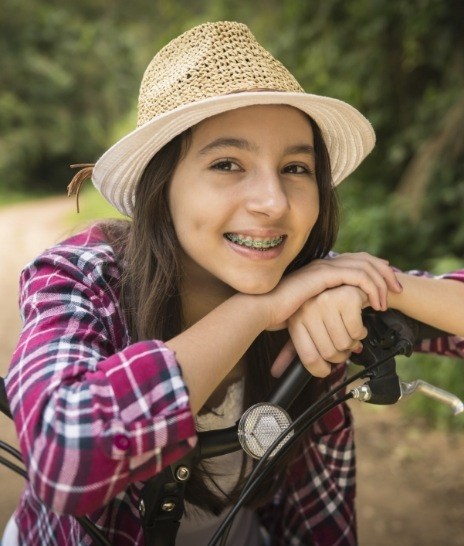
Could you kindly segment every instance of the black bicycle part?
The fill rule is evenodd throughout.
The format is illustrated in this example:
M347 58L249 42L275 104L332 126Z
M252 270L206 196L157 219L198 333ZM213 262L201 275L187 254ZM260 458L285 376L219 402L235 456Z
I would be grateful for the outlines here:
M352 359L363 366L364 370L350 377L303 413L290 427L295 429L295 434L269 462L269 456L288 433L288 429L281 434L268 449L249 477L237 502L215 533L207 546L215 546L220 538L228 533L238 510L254 492L283 455L316 420L339 403L352 397L349 393L341 399L325 406L309 420L309 415L349 384L358 379L368 377L373 397L370 403L383 404L392 404L398 401L401 394L396 368L395 356L400 355L410 356L415 343L420 339L436 338L448 334L442 331L410 318L395 310L380 313L368 308L363 313L363 321L368 331L368 338L364 340L363 351ZM310 377L300 362L295 362L291 364L292 369L288 376L293 376L293 385L301 391ZM287 403L293 402L294 397L286 395L281 398ZM304 385L298 386L298 381ZM300 422L305 425L300 427Z
M186 482L180 483L173 468L169 467L156 476L148 480L141 492L139 510L146 544L154 544L161 546L175 546L175 540L184 508L183 498ZM199 432L197 446L189 455L187 461L177 462L175 467L183 466L189 469L194 461L210 458L240 450L241 446L237 436L237 424L224 429ZM270 397L269 403L277 405L287 409L312 377L296 357L283 375L275 391ZM163 510L163 506L172 507L170 511Z
M297 355L293 360L282 375L277 386L274 391L270 396L268 400L269 404L275 404L286 410L288 410L294 401L303 390L312 378L311 373L306 369Z
M273 457L269 459L269 454L272 453L282 440L288 433L288 429L276 439L263 456L249 477L239 498L206 546L216 546L223 535L228 533L238 512L254 491L260 485L262 480L266 477L287 450L301 434L294 434L291 438ZM309 422L308 426L310 426L318 419L328 411L353 396L348 393L345 397L336 400L322 409ZM289 428L296 428L297 421L295 421ZM226 543L221 541L221 546ZM301 433L305 431L305 426Z
M0 410L4 415L10 419L12 419L12 415L10 409L5 386L4 378L0 376Z
M356 374L348 378L338 386L331 390L323 397L311 406L292 423L289 428L295 430L295 433L285 445L269 460L271 454L288 433L289 429L282 432L268 449L250 475L237 502L231 510L208 544L208 546L215 546L222 533L226 531L227 527L232 524L233 519L240 508L248 498L291 446L310 426L328 411L352 397L351 393L346 394L345 396L330 403L326 403L349 384L358 379L365 377L377 366L384 363L380 361L372 364ZM319 411L309 419L309 415L319 409ZM385 359L390 359L393 354L388 354Z
M387 405L396 403L402 396L400 380L396 372L396 362L394 357L387 359L388 352L395 348L397 355L410 356L413 351L415 343L420 339L439 337L447 334L442 331L412 319L395 310L391 310L381 313L375 311L368 307L363 313L363 321L369 333L367 337L363 342L363 351L358 354L352 353L350 360L354 363L365 367L381 360L385 362L380 366L376 367L367 375L371 392L371 398L365 402L380 405Z
M174 465L167 467L155 477L146 481L139 498L139 512L144 535L144 543L148 545L165 546L174 546L178 530L184 511L184 499L186 482L190 473L191 463L191 456L181 461L177 461Z
M369 333L368 337L363 341L363 349L361 353L357 354L353 353L350 358L353 363L361 365L365 367L382 360L384 363L374 368L366 375L369 379L369 386L372 394L370 399L366 401L373 404L387 405L396 403L401 397L401 389L400 380L396 372L396 363L395 359L391 354L391 349L400 343L402 349L404 344L399 338L396 331L390 328L374 313L366 312L363 319L365 325Z
M198 440L195 456L200 459L206 459L234 452L241 449L241 445L238 439L237 430L237 424L224 429L197 432Z
M395 343L399 343L401 354L410 354L414 342L421 338L436 337L447 334L390 310L384 314L368 310L362 313L369 332L368 338L364 343L363 352L358 355L352 355L352 361L366 367L364 371L348 379L333 393L329 393L325 399L339 391L358 377L370 377L369 384L373 393L372 403L393 403L397 401L397 390L398 380L394 366L394 358L386 359L385 363L380 363L378 372L373 372L376 365L371 362L380 359L382 354ZM186 481L177 479L175 468L179 467L180 461L147 482L141 495L139 509L142 521L146 521L149 532L148 539L153 535L153 518L160 522L156 530L157 542L150 542L160 546L173 546L183 511L183 498ZM275 403L288 408L312 377L297 358L283 375L278 387L270 398L270 403ZM199 434L199 440L203 435L203 446L199 445L192 456L204 458L208 458L241 449L236 436L237 426L219 431L210 431ZM98 546L109 546L109 543L95 524L85 517L75 517ZM0 377L0 411L12 419L4 383L4 379ZM307 426L302 427L303 432L316 419L349 396L349 395L321 409ZM27 473L0 456L0 462L27 478ZM310 408L294 422L293 427L298 427L300 422L318 407L318 403ZM277 461L302 432L298 431L298 435L294 435L291 442L276 454L273 460ZM286 430L267 451L272 452L289 432ZM251 475L264 465L266 454ZM163 537L175 537L169 542L163 542ZM274 464L270 464L263 469L268 473ZM249 488L245 487L242 494L248 495ZM252 490L260 484L257 476L258 484L252 483ZM163 506L173 508L170 510L162 510ZM153 497L159 497L158 503L153 501ZM220 443L216 440L220 433Z
M27 480L28 478L27 472L22 468L17 465L8 459L2 456L0 456L0 464L1 464L6 467L13 471L19 475L23 478Z

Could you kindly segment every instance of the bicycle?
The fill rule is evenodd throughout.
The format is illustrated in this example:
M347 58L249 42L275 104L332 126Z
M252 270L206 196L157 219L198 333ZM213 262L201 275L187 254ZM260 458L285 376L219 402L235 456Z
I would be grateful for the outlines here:
M384 405L393 404L415 392L421 392L451 407L455 415L464 412L464 403L451 393L420 380L408 383L401 381L397 374L395 357L399 355L410 356L417 341L447 334L391 310L381 313L369 309L363 312L363 319L369 333L363 344L363 351L357 355L353 354L350 360L363 368L313 404L292 423L287 411L292 403L310 380L311 376L296 357L282 377L277 388L270 396L268 401L256 404L246 410L237 424L226 429L198 433L198 446L185 458L166 468L159 474L145 483L139 502L139 513L146 543L158 546L174 546L176 536L184 510L184 494L193 462L197 459L206 459L242 449L249 455L259 461L247 480L239 498L211 539L207 546L224 546L235 515L253 494L261 483L287 451L314 422L337 405L349 399L354 399L367 403ZM91 520L85 517L77 517L78 521L98 546L109 546L109 542ZM0 411L11 418L3 380L0 378ZM15 463L0 455L0 462L27 479L27 472ZM20 453L4 442L0 442L0 447L18 461L22 461ZM338 398L333 397L357 380L367 380Z

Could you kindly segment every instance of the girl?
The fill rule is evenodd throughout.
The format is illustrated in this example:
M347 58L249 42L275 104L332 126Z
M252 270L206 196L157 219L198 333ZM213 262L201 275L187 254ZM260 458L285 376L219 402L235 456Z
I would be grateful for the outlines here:
M297 401L303 407L343 378L345 361L352 351L360 351L365 333L360 310L369 305L381 311L391 307L453 334L464 336L463 271L439 280L393 272L386 261L364 254L327 256L337 233L337 209L333 188L357 167L374 146L373 128L359 112L338 100L306 94L288 71L261 47L244 24L222 22L197 26L171 42L156 55L145 72L140 91L137 129L115 144L97 162L91 175L96 188L131 221L98 224L45 252L24 270L21 281L21 306L24 325L6 384L30 481L10 526L13 545L88 544L92 541L70 515L88 514L115 546L144 544L137 508L143 482L189 453L197 440L196 431L233 425L244 409L264 398L296 352L311 373L318 377ZM343 404L316 424L248 507L239 513L229 544L263 545L262 530L266 529L271 544L355 545L354 455L350 412ZM187 487L187 516L181 524L177 544L206 544L222 518L223 509L235 499L252 465L244 455L232 454L196 466ZM464 354L463 341L451 336L440 343L442 353ZM87 168L76 177L77 184L90 174Z

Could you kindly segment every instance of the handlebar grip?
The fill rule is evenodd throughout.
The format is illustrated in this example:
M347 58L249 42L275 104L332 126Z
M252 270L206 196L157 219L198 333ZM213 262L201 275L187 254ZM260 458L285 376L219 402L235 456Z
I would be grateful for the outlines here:
M279 406L286 410L290 407L293 402L309 382L312 377L311 373L304 367L298 356L292 360L292 361L283 374L276 389L271 395L268 402Z
M363 319L369 331L368 338L364 341L365 349L360 356L353 355L352 360L366 366L373 363L378 358L385 356L384 350L391 348L383 345L386 340L375 339L389 330L395 332L395 336L389 339L387 344L397 342L398 352L409 355L413 348L414 343L420 340L438 337L448 334L404 315L398 311L391 310L381 313L368 309L363 312ZM309 382L312 376L303 365L297 355L283 374L276 389L271 395L268 402L279 406L286 410L290 407L293 402ZM400 395L397 387L398 379L394 371L394 361L393 359L387 374L385 366L372 374L378 376L379 383L382 376L385 382L388 376L392 386L393 396L397 400ZM373 345L377 345L376 340L380 345L374 349Z
M448 336L451 334L429 325L407 316L397 310L389 309L389 310L379 315L384 323L389 327L393 329L401 336L405 337L413 344L425 339L433 339L444 336Z

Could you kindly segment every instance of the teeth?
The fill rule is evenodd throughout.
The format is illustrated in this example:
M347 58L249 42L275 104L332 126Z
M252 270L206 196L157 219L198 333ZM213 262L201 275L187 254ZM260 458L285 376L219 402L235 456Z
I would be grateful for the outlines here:
M236 234L230 233L226 233L225 235L227 239L234 243L251 248L262 250L266 250L277 246L282 243L284 236L282 235L276 237L271 239L258 239L260 238L253 239L252 237L246 236L244 237Z

